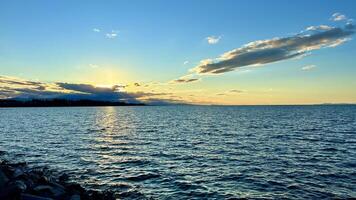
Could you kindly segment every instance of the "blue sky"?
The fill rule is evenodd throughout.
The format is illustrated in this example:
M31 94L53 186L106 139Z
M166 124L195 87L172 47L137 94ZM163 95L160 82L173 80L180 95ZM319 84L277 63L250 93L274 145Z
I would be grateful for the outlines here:
M222 54L253 41L292 36L311 26L327 25L333 27L342 27L350 20L355 18L356 2L352 1L256 1L139 1L18 1L0 1L0 75L44 82L60 82L85 83L97 85L130 84L137 82L146 84L154 82L165 83L188 74L189 70L197 66L201 60L218 57ZM253 99L252 103L262 104L277 103L314 103L326 101L335 102L356 102L356 94L351 90L356 84L353 77L356 73L353 57L356 53L356 44L349 35L350 40L333 48L327 48L314 51L303 59L282 61L253 69L245 68L220 75L199 77L199 81L185 84L164 86L152 88L150 90L180 93L181 98L199 103L197 99L186 99L187 95L198 92L220 93L231 90L249 91L248 96L240 97L248 93L226 97L214 102L215 97L204 97L204 102L230 104L248 104L248 99ZM312 93L321 93L326 96L320 100L316 97L306 101L292 101L291 91L286 91L286 86L306 97ZM263 101L262 91L282 91L267 101ZM346 16L348 20L334 21L329 19L335 12ZM300 68L311 65L316 66L310 72L302 73ZM206 38L210 36L221 39L215 44L209 44ZM333 99L341 87L344 91L342 99ZM302 93L304 87L312 87L308 93ZM108 34L114 34L112 38L108 38ZM327 91L326 84L331 91ZM131 88L137 92L138 88Z

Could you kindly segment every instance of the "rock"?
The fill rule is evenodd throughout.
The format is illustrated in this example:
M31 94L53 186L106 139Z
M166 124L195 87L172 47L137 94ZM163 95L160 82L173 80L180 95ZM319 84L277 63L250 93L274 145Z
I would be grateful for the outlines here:
M15 170L16 169L10 166L3 166L2 169L3 172L10 180L12 176L13 178L13 174Z
M34 188L32 189L35 191L39 192L45 190L50 190L53 188L51 186L47 185L39 185Z
M54 197L57 198L65 194L65 191L63 187L56 186L42 185L38 185L40 186L36 186L33 190L40 194L46 194Z
M69 177L66 173L64 173L60 175L59 178L59 182L63 182L61 183L68 181Z
M76 194L74 195L72 195L70 199L71 200L81 200L81 199L80 195Z
M4 187L7 183L9 180L8 178L2 170L1 168L0 170L0 188Z
M54 182L49 183L53 186L58 188L59 189L66 190L65 187L60 184L59 184L55 182Z
M26 184L27 188L32 188L35 184L33 180L27 177L26 179L23 179L24 183Z
M5 199L3 200L12 199L19 199L20 191L18 187L14 184L10 184L2 188L0 188L0 198L1 200Z
M66 185L66 189L71 193L76 194L81 194L86 192L84 188L78 184L74 183L70 183Z
M66 189L61 185L57 183L51 183L53 189L52 192L53 193L55 197L59 197L63 196L66 192Z
M13 174L13 177L16 178L20 177L20 176L24 175L24 171L20 168L16 168Z
M92 191L90 195L89 195L91 199L93 199L97 200L102 199L99 197L101 197L100 193L96 191Z
M51 197L53 195L51 190L52 188L51 186L45 185L39 185L37 186L32 189L34 193L32 194L34 194L47 197Z
M42 184L46 184L49 183L49 178L44 175L40 177L38 181L38 182Z
M27 187L27 185L22 181L15 181L14 184L18 190L22 192L26 191Z
M68 182L69 176L63 172L60 176L44 167L31 168L27 166L27 163L18 163L12 164L6 161L0 161L0 200L115 200L115 193L108 191L101 192L93 190L88 190L84 188L78 183Z
M37 168L33 168L28 171L32 174L41 175L45 174L43 173L43 169L36 167Z
M21 196L21 200L52 200L54 199L50 198L38 196L33 195L29 194L22 194Z

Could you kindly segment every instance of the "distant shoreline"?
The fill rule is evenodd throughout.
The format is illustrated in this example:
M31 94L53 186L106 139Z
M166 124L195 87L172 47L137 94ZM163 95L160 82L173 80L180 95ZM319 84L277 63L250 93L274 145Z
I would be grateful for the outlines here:
M0 100L0 108L22 107L93 107L114 106L146 106L146 104L140 103L135 103L117 102L105 101L83 100L66 100L62 99L44 100L35 100L23 101L11 99L9 100Z
M280 104L250 105L236 105L202 104L167 104L157 105L153 104L153 105L141 103L130 103L118 101L113 102L113 101L84 100L76 100L54 99L37 99L29 100L7 99L0 99L0 108L6 108L29 107L101 107L112 106L116 107L125 106L202 106L235 107L243 107L274 106L306 106L356 106L356 103L331 103L309 104Z

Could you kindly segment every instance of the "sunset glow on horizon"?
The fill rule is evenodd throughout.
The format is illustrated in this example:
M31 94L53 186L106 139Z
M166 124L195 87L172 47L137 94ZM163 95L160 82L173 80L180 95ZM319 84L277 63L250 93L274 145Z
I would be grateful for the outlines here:
M111 101L119 93L117 100L129 99L147 102L232 105L350 103L356 103L356 69L354 59L356 52L354 17L355 1L332 1L327 4L322 1L302 1L294 2L276 1L268 2L234 1L224 4L214 1L196 1L168 2L157 0L146 6L137 1L130 4L124 1L109 1L103 5L98 2L64 1L54 2L38 1L26 2L14 1L0 2L0 71L0 98L61 98L61 90L75 94L84 93L103 100L102 87ZM55 92L50 88L58 88Z

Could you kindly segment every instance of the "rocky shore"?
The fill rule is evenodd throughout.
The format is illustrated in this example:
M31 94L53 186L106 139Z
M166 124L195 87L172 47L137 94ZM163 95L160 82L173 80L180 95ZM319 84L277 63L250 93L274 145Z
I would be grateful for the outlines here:
M5 160L0 160L0 200L112 200L116 198L114 192L108 191L102 191L88 190L76 183L70 180L69 176L64 173L56 175L46 167L30 167L25 163L11 163Z

